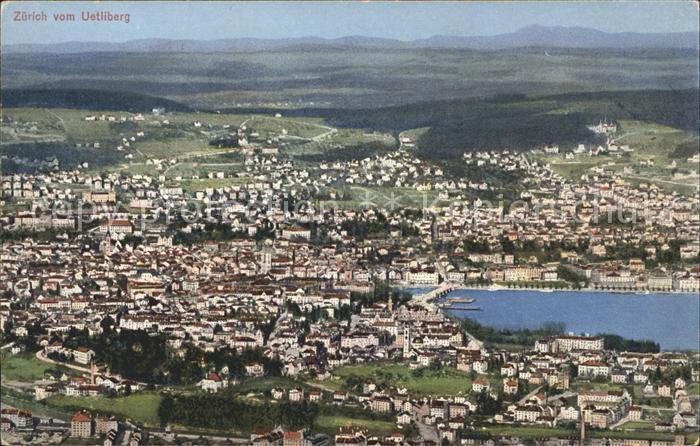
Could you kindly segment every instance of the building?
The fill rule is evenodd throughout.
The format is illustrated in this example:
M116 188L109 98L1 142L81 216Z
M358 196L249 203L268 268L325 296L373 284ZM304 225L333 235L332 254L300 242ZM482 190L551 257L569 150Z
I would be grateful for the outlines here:
M218 373L212 372L205 378L200 381L200 386L203 390L214 393L226 387L227 387L227 383Z
M326 446L328 443L328 436L317 434L311 434L310 432L300 431L286 431L283 435L283 446Z
M591 427L601 429L607 429L615 420L612 410L605 408L600 409L584 410L584 420L589 423Z
M532 423L538 420L542 415L542 409L535 405L528 405L524 406L520 406L516 407L513 413L514 420L520 422L530 422Z
M370 402L370 406L372 411L380 413L387 413L392 411L393 407L392 400L388 397L384 397L380 396L375 398Z
M416 285L438 285L439 281L439 275L435 268L429 267L422 269L414 268L410 269L406 275L406 280L410 283Z
M310 240L311 236L311 230L306 228L300 227L290 227L282 229L282 238L289 239L301 238L306 240Z
M245 366L246 375L251 376L258 377L263 376L265 372L264 369L263 365L259 363L254 363Z
M109 433L111 431L117 432L119 429L118 423L115 417L101 416L97 416L95 419L95 435L101 435Z
M298 402L303 400L304 398L304 390L301 388L297 388L289 390L288 397L290 401L294 402Z
M611 368L607 363L600 361L589 360L582 363L578 365L578 375L581 377L609 377Z
M490 390L490 382L486 379L482 378L478 378L473 381L472 386L472 391L476 393L479 393L483 391L487 391Z
M93 434L93 419L90 413L85 411L79 411L72 417L71 422L71 436L75 437L84 438L90 438Z
M641 407L639 406L632 406L629 411L629 420L632 421L640 421L642 418L643 411Z
M575 350L600 351L604 350L604 339L601 337L575 336L557 336L551 339L556 346L556 350L553 352L567 352Z
M555 144L551 145L545 145L543 148L544 152L548 154L558 154L560 151L559 146Z
M503 382L503 393L508 395L512 395L517 393L518 391L518 383L517 379L505 379Z
M72 351L74 361L81 364L87 365L93 360L95 353L94 351L86 347L79 347Z
M101 233L124 234L133 234L133 227L130 221L123 219L111 219L101 223L99 229Z
M579 392L577 399L577 405L583 409L584 422L598 426L607 426L616 422L626 416L630 409L631 403L631 398L626 390L620 390L598 391L589 390ZM604 410L609 412L594 412L597 410Z
M100 204L115 203L116 201L116 196L114 191L87 191L83 193L83 201L90 203Z
M335 436L335 445L361 446L367 446L369 433L365 428L359 427L340 427L337 434Z
M20 409L14 408L5 408L0 411L0 416L5 419L6 419L11 423L12 427L18 428L22 428L31 427L33 424L33 417L31 412L27 410Z

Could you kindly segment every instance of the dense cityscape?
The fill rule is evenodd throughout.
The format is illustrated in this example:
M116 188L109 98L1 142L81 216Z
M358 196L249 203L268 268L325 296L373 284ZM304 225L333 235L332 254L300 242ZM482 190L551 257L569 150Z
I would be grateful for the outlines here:
M546 113L517 97L483 101L477 121L499 120L501 111L527 144L512 147L483 128L473 140L455 136L456 144L409 120L394 128L359 124L312 108L299 114L287 102L271 104L261 95L254 107L182 110L172 99L133 96L125 107L120 96L67 93L59 98L45 90L20 91L15 75L42 63L45 51L2 50L13 66L1 79L15 89L2 104L0 159L0 344L1 444L326 446L575 445L651 446L700 444L700 332L700 201L697 108L669 118L630 98L541 99L559 103ZM518 127L516 113L530 106L538 110L525 129ZM390 107L386 116L367 112L361 119L394 119L405 110ZM73 58L56 51L52 62L63 68Z

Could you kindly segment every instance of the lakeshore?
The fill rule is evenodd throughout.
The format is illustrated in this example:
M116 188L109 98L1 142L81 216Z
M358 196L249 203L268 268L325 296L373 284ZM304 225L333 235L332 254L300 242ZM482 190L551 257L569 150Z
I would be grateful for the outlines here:
M700 337L700 296L688 293L658 293L640 294L604 291L576 290L561 290L544 292L530 289L524 290L516 289L490 290L486 288L458 288L432 302L436 304L454 298L474 298L473 306L478 307L481 311L445 308L441 309L454 317L473 319L482 324L501 329L537 328L548 322L563 322L569 332L594 334L609 333L633 339L649 339L659 343L663 350L697 350ZM415 295L423 294L433 288L406 289Z
M697 295L697 293L677 290L645 290L623 289L604 289L592 287L573 288L531 287L512 287L496 284L483 285L455 284L454 286L455 290L474 291L501 291L540 292L544 293L559 292L570 292L624 294L625 295L647 295L651 294L658 295ZM424 287L403 283L395 287L412 293L416 292L421 293L437 288L436 286Z

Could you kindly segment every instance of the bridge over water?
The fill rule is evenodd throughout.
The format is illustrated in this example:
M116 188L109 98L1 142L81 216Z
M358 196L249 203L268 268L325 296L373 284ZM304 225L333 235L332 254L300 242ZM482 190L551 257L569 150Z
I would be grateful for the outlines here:
M457 289L457 285L447 282L445 282L437 288L420 295L414 296L413 302L424 306L433 309L435 309L431 302L438 298L446 295L456 289Z

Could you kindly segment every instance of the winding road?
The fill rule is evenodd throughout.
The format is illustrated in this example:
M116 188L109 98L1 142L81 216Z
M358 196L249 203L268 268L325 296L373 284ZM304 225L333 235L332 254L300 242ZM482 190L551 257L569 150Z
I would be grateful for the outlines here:
M53 360L45 356L44 350L38 350L35 355L38 360L51 364L60 366L87 373L91 373L89 368L87 368L74 365Z

